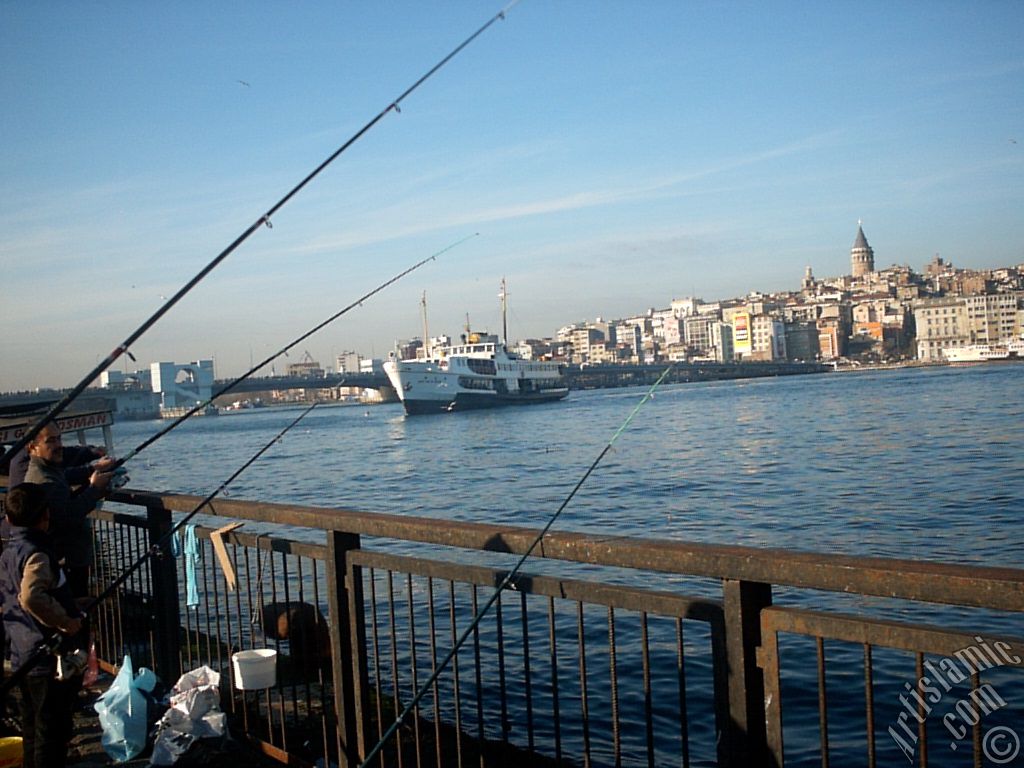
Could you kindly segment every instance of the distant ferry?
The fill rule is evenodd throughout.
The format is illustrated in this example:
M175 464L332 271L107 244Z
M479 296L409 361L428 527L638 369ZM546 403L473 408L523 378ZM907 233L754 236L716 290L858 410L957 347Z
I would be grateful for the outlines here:
M944 353L946 360L952 364L995 362L1014 360L1024 360L1024 336L1020 339L998 344L977 344L945 349Z
M550 402L564 399L568 393L563 366L556 362L527 360L509 351L497 335L470 332L467 322L467 329L460 342L425 348L423 356L414 359L398 360L394 356L384 364L384 370L402 402L407 414L437 413L523 404ZM505 305L505 284L502 280L501 298L504 317ZM424 340L429 339L424 327ZM425 326L425 297L423 301Z

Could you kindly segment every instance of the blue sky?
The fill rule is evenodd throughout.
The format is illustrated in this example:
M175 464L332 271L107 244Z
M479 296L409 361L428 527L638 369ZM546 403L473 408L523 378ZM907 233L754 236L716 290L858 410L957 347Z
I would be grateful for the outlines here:
M203 282L132 349L139 363L215 356L218 375L236 374L408 265L474 232L481 233L346 316L305 345L325 365L343 349L384 356L395 340L420 334L419 296L427 291L431 332L458 333L468 311L475 328L499 328L498 283L508 277L511 337L550 335L569 321L629 315L693 294L708 300L797 286L807 264L820 276L845 274L859 218L881 266L905 262L919 269L937 253L959 266L988 267L1024 263L1024 2L759 3L523 1L358 142ZM71 385L282 195L502 5L485 2L18 3L0 0L0 314L3 324L0 390Z

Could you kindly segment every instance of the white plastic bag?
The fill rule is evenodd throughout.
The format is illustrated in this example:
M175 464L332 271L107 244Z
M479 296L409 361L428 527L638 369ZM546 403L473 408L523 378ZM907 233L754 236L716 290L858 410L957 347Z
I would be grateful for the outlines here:
M172 765L188 750L197 739L225 736L226 730L226 717L219 707L219 687L220 674L206 665L181 675L169 699L170 707L157 725L157 733L150 765Z

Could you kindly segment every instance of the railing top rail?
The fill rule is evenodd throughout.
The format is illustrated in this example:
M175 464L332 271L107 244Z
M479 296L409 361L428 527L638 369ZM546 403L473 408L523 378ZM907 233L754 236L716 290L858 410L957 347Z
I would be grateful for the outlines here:
M791 550L587 534L579 532L563 531L549 533L534 553L537 557L706 577L992 609L1024 612L1024 569L961 565L919 560L814 553ZM539 530L519 527L317 507L218 498L208 509L210 514L225 517L471 549L518 554L526 552ZM124 489L112 495L110 500L133 505L163 507L172 511L191 512L202 497Z

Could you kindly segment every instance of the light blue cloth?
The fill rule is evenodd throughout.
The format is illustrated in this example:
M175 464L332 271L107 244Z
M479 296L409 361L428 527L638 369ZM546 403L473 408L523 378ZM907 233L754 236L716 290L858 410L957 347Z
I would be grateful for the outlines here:
M185 527L185 537L184 546L186 581L186 606L192 608L197 608L200 603L196 579L196 567L200 559L199 545L196 535L196 524L190 524Z

